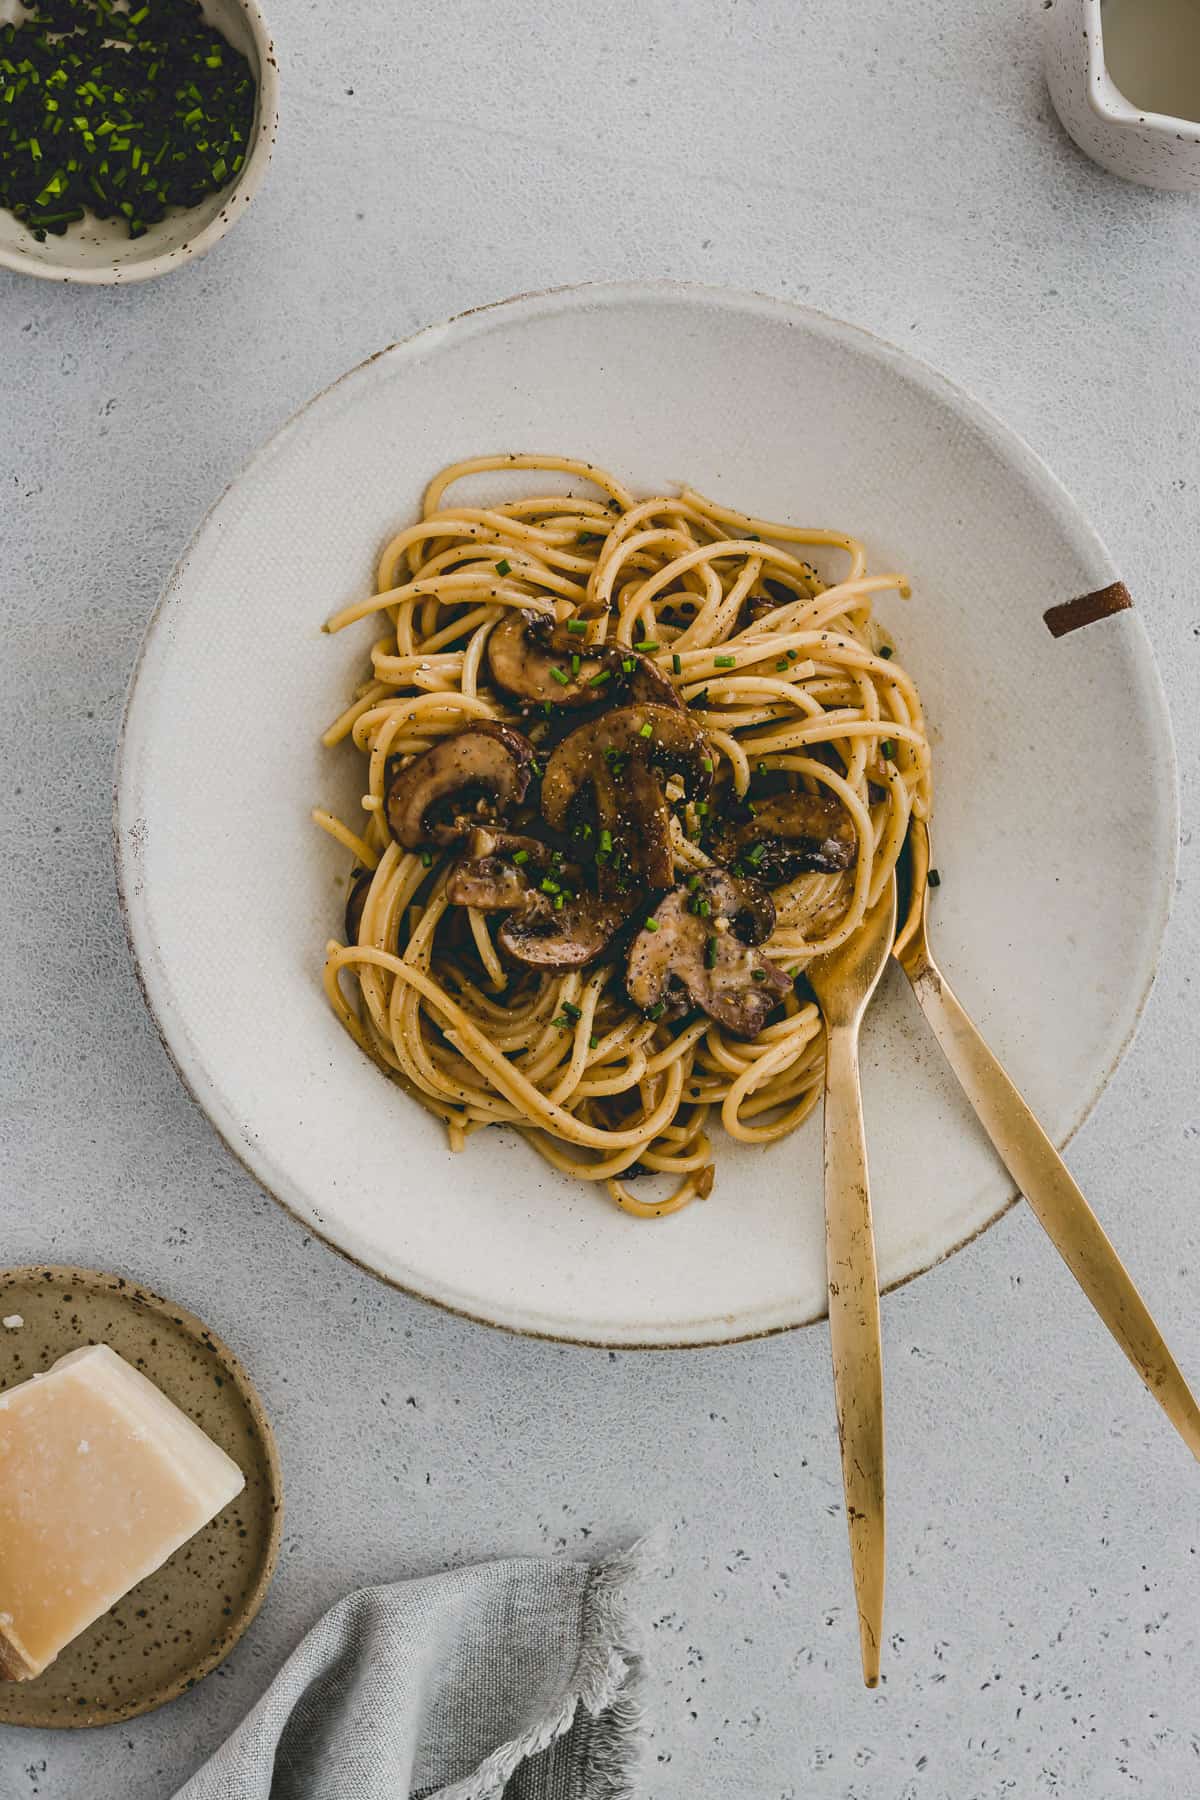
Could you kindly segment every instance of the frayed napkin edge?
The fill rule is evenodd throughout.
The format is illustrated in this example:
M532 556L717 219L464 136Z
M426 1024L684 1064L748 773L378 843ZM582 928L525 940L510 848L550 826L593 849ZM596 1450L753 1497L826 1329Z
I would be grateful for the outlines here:
M580 1706L597 1722L589 1747L580 1800L635 1800L634 1780L642 1758L644 1713L640 1698L642 1677L641 1635L631 1590L661 1558L664 1533L655 1530L625 1550L592 1566L583 1601L582 1641L574 1670L562 1699L535 1727L495 1749L471 1775L442 1790L440 1800L499 1800L520 1764L543 1752L572 1728Z

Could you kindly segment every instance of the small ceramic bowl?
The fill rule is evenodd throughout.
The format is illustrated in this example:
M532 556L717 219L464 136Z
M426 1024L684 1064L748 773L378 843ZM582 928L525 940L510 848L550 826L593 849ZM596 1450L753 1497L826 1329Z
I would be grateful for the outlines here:
M273 150L278 128L278 70L273 42L255 0L201 0L202 15L249 61L258 88L252 140L239 178L190 209L174 209L137 239L127 237L123 220L101 220L89 214L62 237L49 236L42 244L9 212L0 208L0 266L42 279L98 285L122 285L159 276L208 251L244 213L263 181ZM0 23L15 19L20 11L14 0L0 0Z
M1096 163L1126 180L1169 191L1200 191L1200 121L1170 116L1135 106L1114 82L1107 65L1101 0L1046 0L1043 48L1045 74L1051 98L1066 131L1082 151Z

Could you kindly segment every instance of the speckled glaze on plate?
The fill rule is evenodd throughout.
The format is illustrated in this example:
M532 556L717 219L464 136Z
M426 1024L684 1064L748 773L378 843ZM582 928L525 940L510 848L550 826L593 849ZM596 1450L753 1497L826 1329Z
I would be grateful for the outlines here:
M0 1271L0 1319L20 1317L20 1326L0 1326L0 1391L45 1370L62 1355L89 1343L106 1343L142 1371L240 1465L246 1487L214 1520L63 1651L43 1674L30 1682L0 1682L0 1725L76 1728L114 1723L147 1712L186 1691L223 1661L254 1619L270 1582L278 1555L283 1513L281 1474L273 1432L249 1378L228 1347L191 1313L120 1275L45 1265Z
M649 1225L618 1213L601 1190L550 1169L514 1132L489 1130L453 1156L441 1126L350 1044L327 1004L320 979L326 940L341 930L350 857L310 822L314 803L354 819L362 791L354 757L322 750L319 735L363 674L378 622L324 636L328 613L371 590L379 546L419 511L424 483L448 460L494 449L567 453L611 467L642 494L684 483L763 516L845 528L864 540L873 569L904 569L914 584L911 604L885 597L879 609L925 699L934 745L934 853L943 875L930 924L940 966L1060 1147L1086 1117L1130 1039L1151 983L1172 892L1177 822L1173 745L1162 690L1143 626L1102 543L1046 465L987 410L924 364L848 323L761 296L636 282L529 295L434 326L355 369L286 424L218 503L175 570L146 638L124 724L115 830L122 900L140 982L182 1076L236 1154L305 1225L387 1280L455 1311L514 1330L586 1343L661 1348L726 1342L805 1324L825 1314L826 1276L819 1121L764 1149L715 1137L716 1185L709 1201ZM1014 1191L893 967L865 1021L863 1074L880 1279L889 1287L931 1267L999 1217ZM463 483L463 505L530 490L528 475Z

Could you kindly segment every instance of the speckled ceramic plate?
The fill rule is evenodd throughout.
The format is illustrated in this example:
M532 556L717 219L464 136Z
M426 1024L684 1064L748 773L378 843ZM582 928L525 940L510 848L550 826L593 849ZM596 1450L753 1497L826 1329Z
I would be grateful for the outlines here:
M642 493L684 482L761 515L847 528L867 543L873 567L908 571L915 597L880 609L925 697L935 745L937 891L931 925L940 964L1060 1145L1086 1117L1130 1038L1153 976L1172 887L1176 831L1174 757L1162 690L1142 625L1102 544L1052 474L1004 425L926 366L854 327L768 299L699 289L639 285L580 289L517 300L434 327L353 371L284 427L218 504L177 567L146 640L126 719L117 805L118 863L131 940L147 996L183 1076L233 1149L304 1224L392 1282L481 1320L576 1341L664 1346L719 1342L805 1323L825 1311L820 1124L766 1150L718 1143L712 1199L655 1224L630 1220L595 1189L554 1173L512 1133L489 1132L452 1157L439 1126L356 1052L328 1011L320 978L325 939L340 931L348 858L308 822L314 801L355 816L354 759L322 751L317 737L360 675L374 630L369 622L331 639L319 630L328 612L368 591L380 543L417 512L426 479L447 460L494 449L552 450L610 465ZM954 1086L897 971L891 971L866 1023L864 1081L881 1277L891 1286L931 1266L992 1221L1013 1198L1010 1182ZM480 478L473 495L513 490Z
M192 1314L123 1277L73 1268L41 1266L0 1272L0 1319L21 1322L0 1324L0 1391L23 1381L87 1343L107 1343L150 1378L235 1460L246 1476L246 1488L215 1519L74 1642L35 1681L0 1683L0 1724L47 1727L83 1727L113 1723L153 1709L195 1685L227 1656L258 1612L274 1570L282 1526L282 1489L278 1457L270 1424L246 1373L230 1350Z

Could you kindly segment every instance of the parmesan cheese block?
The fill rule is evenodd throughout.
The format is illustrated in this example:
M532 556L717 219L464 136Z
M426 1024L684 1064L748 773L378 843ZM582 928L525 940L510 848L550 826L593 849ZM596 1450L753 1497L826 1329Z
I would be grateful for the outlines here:
M236 1464L146 1378L106 1345L81 1348L61 1358L50 1370L0 1394L0 1677L22 1680L37 1676L72 1639L121 1599L207 1523L243 1489L244 1477Z

